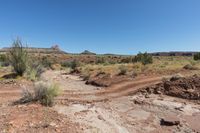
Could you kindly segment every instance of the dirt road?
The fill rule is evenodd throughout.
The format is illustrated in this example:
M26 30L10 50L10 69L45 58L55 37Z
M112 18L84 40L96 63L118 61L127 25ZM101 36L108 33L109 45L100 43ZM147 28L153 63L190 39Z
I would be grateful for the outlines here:
M119 97L124 96L138 92L140 88L141 88L152 85L158 83L162 80L162 77L142 77L136 78L130 81L123 82L116 84L113 85L109 87L103 88L98 88L94 86L88 85L86 85L84 81L77 76L73 75L67 75L62 72L48 71L43 75L43 80L45 80L48 82L53 82L59 84L63 91L62 95L57 98L56 100L61 102L62 104L66 100L67 102L71 101L76 102L94 102L103 101Z

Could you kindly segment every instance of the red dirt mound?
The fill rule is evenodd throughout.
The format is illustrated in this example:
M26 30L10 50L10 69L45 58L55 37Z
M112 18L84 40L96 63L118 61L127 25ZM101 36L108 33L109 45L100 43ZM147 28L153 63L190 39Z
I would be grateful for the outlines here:
M95 86L104 87L108 87L112 85L113 84L121 82L130 80L130 78L124 75L119 75L121 76L115 75L117 76L112 76L109 74L102 73L100 74L99 74L93 77L90 77L89 80L86 81L86 84L90 84Z
M192 100L200 100L200 76L196 75L194 75L190 77L182 77L176 78L172 77L170 80L164 81L163 82L158 84L154 86L145 88L145 92L144 89L142 92L152 93L159 94L161 93L164 94L171 96L187 99Z

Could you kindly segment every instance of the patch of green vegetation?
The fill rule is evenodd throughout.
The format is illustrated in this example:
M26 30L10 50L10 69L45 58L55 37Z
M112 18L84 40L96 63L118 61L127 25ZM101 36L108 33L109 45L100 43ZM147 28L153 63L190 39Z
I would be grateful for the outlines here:
M193 59L196 60L200 60L200 53L196 53L195 55L194 53Z
M141 53L136 54L138 55L134 57L133 62L140 62L144 65L151 64L153 63L153 57L146 52L144 53L139 52Z
M62 68L63 67L67 67L72 69L73 70L74 70L78 67L80 66L80 62L76 60L72 60L74 61L68 61L61 63Z

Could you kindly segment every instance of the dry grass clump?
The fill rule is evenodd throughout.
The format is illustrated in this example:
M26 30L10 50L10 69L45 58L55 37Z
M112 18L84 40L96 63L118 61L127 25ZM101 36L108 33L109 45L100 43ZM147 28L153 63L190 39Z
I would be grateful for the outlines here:
M119 66L119 71L118 75L126 75L127 71L127 67L123 65Z
M54 102L54 98L60 94L60 90L58 85L57 84L53 84L49 85L43 82L40 82L36 84L33 91L32 91L28 89L24 89L22 93L22 98L17 102L21 103L38 102L39 102L43 105L48 106L52 106Z
M190 64L188 64L183 67L183 68L187 70L198 70L199 68L194 66Z

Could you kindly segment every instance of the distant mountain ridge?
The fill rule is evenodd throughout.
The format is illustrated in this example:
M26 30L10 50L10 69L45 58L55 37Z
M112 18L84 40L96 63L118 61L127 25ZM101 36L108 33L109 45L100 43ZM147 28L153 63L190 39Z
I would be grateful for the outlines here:
M66 52L59 49L58 47L44 48L29 47L23 47L30 53L38 53L51 54L51 53L58 54L68 54ZM5 53L7 52L12 48L8 47L3 47L5 48L0 49L0 53Z
M23 47L30 53L35 53L52 54L75 54L73 53L68 53L64 51L61 50L58 46L59 45L54 45L56 46L53 46L49 48L45 48L29 47ZM200 53L196 51L172 51L168 52L159 52L147 53L153 56L192 56L197 53ZM86 50L81 53L78 54L85 55L97 55L96 53ZM12 47L5 47L0 49L0 53L4 53L8 52L11 48ZM106 53L108 54L100 54L98 55L113 56L118 56L118 54ZM120 56L122 56L121 54ZM129 56L131 56L130 54Z
M200 53L196 51L171 51L169 52L160 52L148 53L151 54L153 56L192 56L197 53Z
M79 54L86 55L95 55L97 54L88 50L86 50L81 53Z

